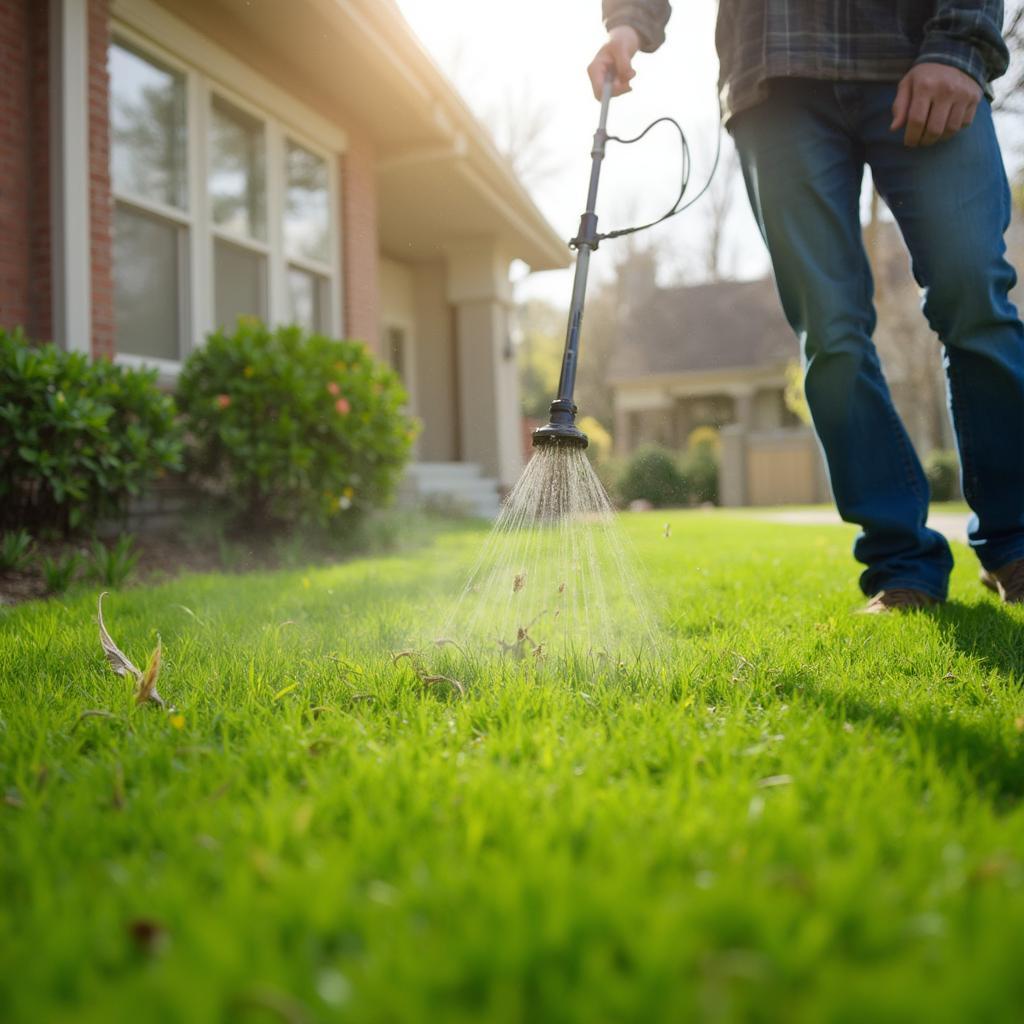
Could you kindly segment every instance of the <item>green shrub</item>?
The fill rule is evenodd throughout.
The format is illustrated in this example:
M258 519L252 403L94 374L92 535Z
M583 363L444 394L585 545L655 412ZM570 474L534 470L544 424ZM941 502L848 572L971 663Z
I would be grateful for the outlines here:
M719 432L711 426L701 426L690 432L687 443L687 450L680 461L680 468L685 482L688 500L693 503L717 502L718 494L720 440Z
M64 593L70 585L79 566L79 556L73 551L55 558L45 557L42 562L42 574L47 594L56 595Z
M238 519L252 524L273 525L314 522L323 525L347 521L354 514L386 502L392 494L414 438L414 422L401 411L407 398L394 371L373 360L361 343L334 340L290 326L271 330L252 318L242 318L234 334L217 333L187 359L179 381L178 396L188 430L187 465L195 481L221 496Z
M31 346L19 330L10 332L0 329L0 526L70 531L93 526L99 519L121 513L128 498L138 495L157 477L181 464L181 440L172 399L158 391L155 371L128 369L103 360L92 361L81 353L67 352L52 344Z
M953 450L935 449L923 461L931 492L931 500L936 501L952 501L960 498L960 469L957 453Z
M30 533L24 529L10 531L6 531L0 539L0 571L12 570L19 571L27 565L33 551L34 543Z
M619 498L626 504L636 500L646 500L656 507L686 505L688 494L687 484L672 454L659 446L651 445L640 448L629 458L617 487Z
M127 534L121 536L110 549L98 539L93 539L90 555L90 576L104 586L115 588L119 587L125 582L135 569L139 556L134 547L134 538Z
M687 500L692 503L718 502L719 465L714 453L708 446L700 445L687 452L681 459L680 468L685 487Z

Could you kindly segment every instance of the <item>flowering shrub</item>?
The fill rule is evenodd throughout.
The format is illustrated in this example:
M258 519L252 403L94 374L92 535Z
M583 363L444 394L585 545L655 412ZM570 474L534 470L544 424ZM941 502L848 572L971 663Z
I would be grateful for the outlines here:
M187 469L197 482L222 496L239 519L258 524L315 522L324 525L346 521L355 513L386 502L391 496L415 435L414 422L401 410L407 398L394 371L374 361L361 343L335 340L291 326L272 330L252 318L242 318L234 334L216 333L186 360L178 385L178 400L187 420Z
M157 476L181 466L181 440L172 399L158 390L155 371L129 369L51 345L31 345L20 331L0 331L0 527L29 527L32 531L54 529L69 532L91 528L101 517L118 515L130 497L138 496Z

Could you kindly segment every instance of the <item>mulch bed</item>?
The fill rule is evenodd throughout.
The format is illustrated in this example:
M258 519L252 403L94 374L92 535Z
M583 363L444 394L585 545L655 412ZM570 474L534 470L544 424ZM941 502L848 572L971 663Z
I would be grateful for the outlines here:
M204 542L192 537L186 539L176 532L134 534L133 550L139 557L129 579L132 584L161 582L186 572L240 572L277 567L278 563L270 550L258 552L236 544L232 546L231 565L224 565L221 548L214 542ZM48 557L56 559L76 550L80 557L80 565L73 587L89 578L90 554L89 545L80 541L36 541L29 568L23 571L0 571L0 606L8 606L48 596L41 569L43 558Z

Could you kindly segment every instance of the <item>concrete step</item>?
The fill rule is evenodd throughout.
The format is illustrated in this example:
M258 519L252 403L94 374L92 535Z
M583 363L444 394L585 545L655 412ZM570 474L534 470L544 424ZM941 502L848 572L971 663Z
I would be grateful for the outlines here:
M416 478L425 477L446 477L450 476L459 477L479 477L481 473L480 465L474 463L452 462L416 462L410 463L406 471L408 475Z
M406 503L432 505L463 511L467 514L488 518L495 518L500 510L500 501L498 485L494 479L482 476L480 466L474 463L442 462L425 463L412 463L408 468L400 488L400 496Z

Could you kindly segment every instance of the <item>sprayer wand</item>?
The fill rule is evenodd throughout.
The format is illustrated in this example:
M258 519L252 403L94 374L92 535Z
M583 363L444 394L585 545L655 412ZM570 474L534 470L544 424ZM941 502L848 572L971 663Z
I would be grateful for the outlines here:
M575 424L577 406L573 400L583 311L591 253L596 250L602 240L620 237L648 229L676 215L689 207L706 192L717 169L721 150L721 129L719 133L713 164L707 179L700 191L687 202L683 201L689 182L690 168L689 146L681 126L672 117L661 117L652 122L637 136L627 139L609 135L605 130L615 74L614 69L609 69L604 80L598 128L595 132L591 154L592 163L586 208L580 219L578 234L568 243L577 253L565 344L557 395L551 404L548 424L533 431L532 442L534 447L557 445L580 448L588 447L588 438ZM679 134L682 151L682 170L680 188L676 200L668 211L653 221L604 233L597 233L596 196L606 141L613 141L628 145L641 141L650 130L661 123L671 123Z
M577 252L572 295L570 305L565 346L557 394L550 407L550 423L535 430L532 436L533 446L558 445L587 448L588 438L575 424L577 407L573 399L577 366L580 334L591 252L598 248L596 204L597 190L607 137L606 125L615 72L609 72L604 81L598 127L594 135L592 151L592 164L585 212L581 215L578 233L569 243Z

